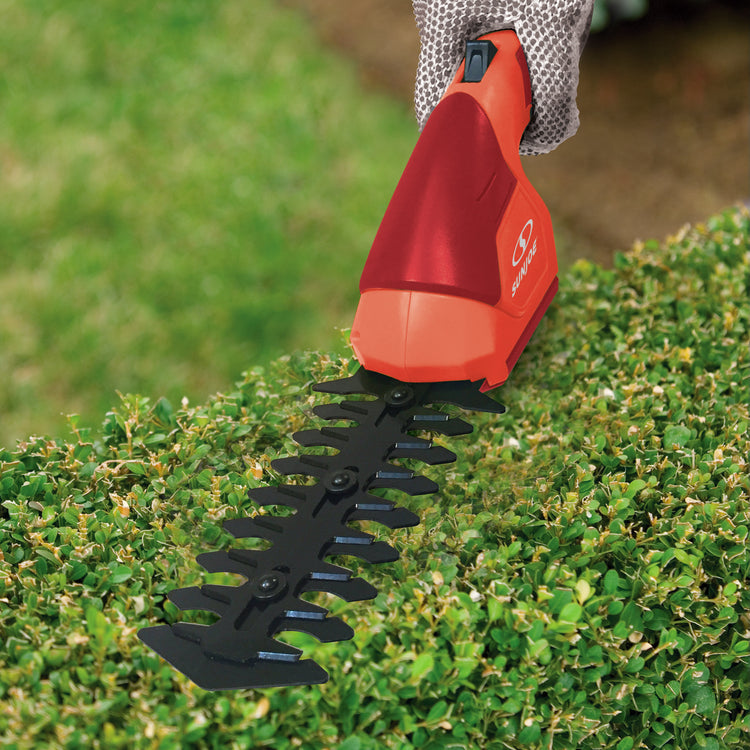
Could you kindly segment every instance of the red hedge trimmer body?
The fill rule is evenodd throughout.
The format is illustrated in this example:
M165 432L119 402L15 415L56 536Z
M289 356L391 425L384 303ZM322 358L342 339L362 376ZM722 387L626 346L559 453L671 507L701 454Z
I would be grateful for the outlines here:
M557 290L557 264L549 212L521 169L519 143L531 115L531 92L527 67L517 36L511 31L501 31L470 44L466 60L429 119L402 176L376 236L360 282L361 298L350 337L359 361L365 367L404 381L484 380L483 390L503 384Z

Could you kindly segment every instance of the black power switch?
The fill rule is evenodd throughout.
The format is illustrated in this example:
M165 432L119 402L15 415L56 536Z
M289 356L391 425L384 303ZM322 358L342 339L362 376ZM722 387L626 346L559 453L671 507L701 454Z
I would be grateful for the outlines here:
M463 82L480 82L487 70L497 50L493 43L487 40L480 41L468 41L466 45L465 66Z

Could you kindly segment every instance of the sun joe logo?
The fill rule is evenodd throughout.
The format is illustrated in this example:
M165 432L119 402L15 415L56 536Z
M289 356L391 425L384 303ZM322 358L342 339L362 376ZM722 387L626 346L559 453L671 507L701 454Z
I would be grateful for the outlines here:
M521 283L526 276L529 266L536 254L537 248L537 239L533 236L534 224L533 219L529 219L522 230L517 240L512 259L512 264L514 268L520 266L516 277L512 285L512 297L516 297L515 296Z

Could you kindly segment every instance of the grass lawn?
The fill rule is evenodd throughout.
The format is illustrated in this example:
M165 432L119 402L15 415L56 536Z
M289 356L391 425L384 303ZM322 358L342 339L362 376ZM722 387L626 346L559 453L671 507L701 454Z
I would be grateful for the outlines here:
M65 2L3 2L0 47L0 446L32 434L67 434L65 413L80 413L81 423L97 426L118 391L199 401L232 383L244 369L289 351L332 347L337 326L349 326L357 298L357 281L375 230L417 135L409 108L362 91L350 66L321 48L298 16L269 0L208 0Z

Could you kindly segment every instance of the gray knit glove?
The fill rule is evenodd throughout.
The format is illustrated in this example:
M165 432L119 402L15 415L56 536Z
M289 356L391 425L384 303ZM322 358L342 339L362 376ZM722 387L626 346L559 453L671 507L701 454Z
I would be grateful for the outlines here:
M496 30L514 29L524 50L530 73L533 102L531 121L523 136L520 150L521 154L539 154L549 152L577 131L579 123L576 97L579 75L579 58L588 35L594 0L412 0L421 41L415 96L416 113L421 129L453 78L463 56L466 41Z

